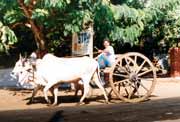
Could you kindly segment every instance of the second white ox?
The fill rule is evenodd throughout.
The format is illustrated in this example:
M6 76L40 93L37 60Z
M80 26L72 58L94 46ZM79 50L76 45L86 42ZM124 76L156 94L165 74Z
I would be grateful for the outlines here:
M93 78L93 80L96 84L102 91L105 98L106 102L108 102L108 98L104 89L101 83L101 80L99 74L99 69L98 62L95 60L89 57L66 58L59 58L51 54L46 54L43 58L43 59L38 61L38 64L36 61L36 70L34 73L35 80L37 83L35 84L43 84L43 86L45 86L43 90L45 98L48 103L50 103L50 102L47 95L48 89L49 91L52 87L54 89L53 94L54 92L54 101L53 105L56 105L57 103L57 96L59 84L63 82L72 82L81 80L83 83L84 89L84 93L80 100L80 103L82 103L89 91L91 79ZM25 68L28 70L29 70L27 67Z

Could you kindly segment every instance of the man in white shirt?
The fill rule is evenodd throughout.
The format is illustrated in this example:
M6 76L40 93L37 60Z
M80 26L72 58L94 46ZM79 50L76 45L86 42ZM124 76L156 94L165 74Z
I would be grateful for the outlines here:
M115 56L114 49L110 44L109 40L105 39L103 43L103 44L105 48L104 50L99 50L97 51L101 54L99 56L98 54L97 60L101 69L102 68L113 66L112 65L115 61Z

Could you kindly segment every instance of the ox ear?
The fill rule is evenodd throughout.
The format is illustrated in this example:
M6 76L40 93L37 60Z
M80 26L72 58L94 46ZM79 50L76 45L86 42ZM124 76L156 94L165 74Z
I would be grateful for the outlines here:
M22 60L23 59L21 53L19 55L19 60Z

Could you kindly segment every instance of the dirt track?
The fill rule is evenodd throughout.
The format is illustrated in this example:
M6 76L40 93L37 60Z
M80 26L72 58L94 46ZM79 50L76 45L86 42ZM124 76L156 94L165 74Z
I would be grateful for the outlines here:
M123 103L119 100L112 100L110 104L104 104L104 97L96 97L101 95L101 91L99 94L99 90L93 90L93 94L96 96L92 96L89 100L89 104L84 105L80 106L76 106L78 99L74 99L73 92L60 91L58 100L60 104L56 107L52 108L47 106L41 92L37 95L35 99L35 103L31 105L25 105L31 95L31 90L19 90L21 91L13 90L8 90L0 89L0 120L5 120L1 122L37 122L52 121L52 119L60 119L53 122L61 122L65 121L70 122L86 122L84 121L90 122L94 121L105 122L118 122L122 121L129 122L134 120L132 119L138 120L134 122L142 122L143 119L154 122L157 120L173 118L177 118L178 119L176 115L180 115L180 84L179 79L158 79L158 82L154 91L149 101L143 103L131 104L127 103Z
M10 89L12 90L4 89L0 89L0 111L8 110L31 109L43 108L47 108L47 105L44 99L43 95L41 91L38 92L38 95L35 96L35 103L31 105L26 105L26 104L31 96L32 91L30 90L16 90ZM157 99L167 98L178 97L180 96L180 79L175 79L167 78L165 79L158 79L155 89L150 99L154 100ZM74 96L73 98L74 92L60 91L59 92L58 98L59 106L75 106L79 99L80 98L75 99ZM104 99L100 90L98 89L96 89L92 91L92 95L89 99L89 104L86 105L99 105L104 104ZM117 100L112 100L110 104L116 103L120 103L123 101Z

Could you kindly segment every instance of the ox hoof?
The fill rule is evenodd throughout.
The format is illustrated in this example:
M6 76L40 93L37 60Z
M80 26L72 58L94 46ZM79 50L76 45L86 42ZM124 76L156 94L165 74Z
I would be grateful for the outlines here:
M55 107L59 105L56 104L47 104L48 107Z
M57 103L53 103L52 106L55 107L53 106L58 106L58 104Z
M105 101L106 104L109 104L109 101Z
M75 105L78 106L86 104L83 102L79 102Z
M47 102L47 104L51 105L52 104L50 100L46 100Z
M30 101L26 103L26 105L30 105L34 102Z

